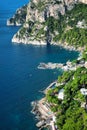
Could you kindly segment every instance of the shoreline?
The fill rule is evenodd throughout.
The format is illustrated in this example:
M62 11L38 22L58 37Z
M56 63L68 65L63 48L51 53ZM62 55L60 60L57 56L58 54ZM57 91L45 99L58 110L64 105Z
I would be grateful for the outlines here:
M44 94L44 98L41 98L40 100L32 102L31 104L32 108L32 111L31 111L35 116L35 117L38 121L39 122L35 125L40 129L38 130L43 130L41 129L51 127L52 130L56 130L58 129L56 125L55 126L56 120L55 122L56 118L56 114L55 113L51 111L49 104L46 100L46 95L47 91L51 88L52 90L52 87L58 85L56 86L60 85L57 81L57 80L53 82L48 86L47 87L43 92ZM23 44L27 45L27 44L39 46L47 46L47 43L44 41L32 40L32 38L31 36L31 40L28 40L30 39L24 36L24 40L23 38L16 37L16 34L15 34L12 39L12 41L11 39L12 43L17 44ZM52 43L49 45L58 46L61 48L65 48L63 49L71 51L76 51L80 53L79 55L83 54L82 53L85 49L85 47L75 47L71 45L67 45L69 44L65 42L55 42L55 44L52 40ZM64 71L68 71L73 70L80 66L81 65L81 66L85 66L85 63L79 65L78 66L74 65L74 67L70 64L73 62L69 62L67 61L65 65L61 64L60 66L59 62L57 66L57 64L55 65L58 70L58 67ZM7 26L14 26L15 24L11 24L8 20L7 22ZM21 26L21 24L16 23L16 27L17 26ZM80 58L80 56L77 57ZM53 66L52 64L51 68Z
M45 45L46 46L47 45L46 41L30 40L30 38L22 39L16 37L16 34L15 34L12 39L12 41L11 39L12 43L17 44L27 44L39 46L44 46ZM62 42L58 41L60 42L55 42L54 44L53 40L50 44L51 45L58 46L63 48L67 50L73 51L77 51L81 53L85 50L85 45L84 47L80 47L76 48L75 46L69 45L69 44L65 42Z
M40 100L32 102L31 104L32 108L32 111L31 111L33 115L34 113L35 117L38 121L36 124L36 125L39 129L40 130L44 129L42 128L47 128L51 127L53 129L51 130L56 130L57 128L56 124L55 126L56 120L55 112L54 114L50 109L49 105L46 101L46 93L51 86L52 85L53 85L55 81L51 83L43 92L45 94L43 99L42 97ZM59 43L55 43L54 45L53 43L50 45L58 46L70 51L78 51L80 53L78 58L77 59L80 57L85 48L83 47L84 48L79 47L78 49L74 48L76 47L70 46L67 44L63 44L62 42L62 45L59 41ZM72 67L71 63L73 62L68 62L67 60L66 65L59 65L57 66L61 66L64 71L75 70L76 70L77 66ZM26 42L28 41L24 42L26 40L22 41L22 44L28 44L40 46L46 45L44 46L48 45L42 41L43 42L35 41L35 40L28 43ZM21 44L21 43L18 39L18 43L16 44ZM81 64L81 66L83 66L86 64ZM61 84L58 84L56 81L57 85L57 86ZM15 43L17 42L16 40Z
M38 121L38 123L36 125L39 129L40 130L45 127L45 128L50 127L53 129L51 130L56 130L57 126L55 125L56 121L56 113L52 112L50 108L50 104L47 102L46 98L46 94L48 90L53 88L57 86L58 88L60 85L64 85L66 83L58 83L58 82L56 79L55 81L49 84L42 92L44 93L44 97L37 101L32 102L31 105L33 107L31 112L35 115L35 117ZM87 62L83 61L81 56L80 55L77 59L77 61L79 61L78 65L77 63L73 64L75 65L73 66L72 62L66 62L65 70L63 71L75 70L80 67L84 67L87 68ZM49 119L49 123L48 121Z
M60 47L64 48L64 49L72 51L73 49L73 51L77 51L81 53L85 50L85 47L81 47L75 48L75 47L68 44L69 43L62 42L64 43L59 42L55 45L58 45Z
M32 41L27 38L26 40L24 39L20 39L16 38L15 39L16 35L14 35L11 41L15 44L15 43L18 44L24 44L37 45L37 46L41 45L44 46L42 45L47 45L46 42L42 41L32 40Z
M55 124L55 120L56 118L55 113L53 113L50 109L50 105L47 103L45 95L44 97L37 101L35 101L31 102L31 104L32 108L31 113L35 115L35 117L38 121L36 124L37 128L39 128L39 130L42 130L44 128L50 128L51 126L52 130L57 130L54 128L56 128ZM53 85L57 83L57 80L53 82L44 90L44 94L46 95L46 93L52 86L53 88Z

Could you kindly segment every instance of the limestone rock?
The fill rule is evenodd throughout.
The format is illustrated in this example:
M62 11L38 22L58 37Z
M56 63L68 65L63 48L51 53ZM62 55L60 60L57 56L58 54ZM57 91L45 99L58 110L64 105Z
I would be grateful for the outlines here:
M14 26L14 25L18 26L22 25L25 21L26 19L27 9L27 5L25 5L21 8L17 9L15 15L13 15L13 17L8 19L7 21L7 25L10 26Z
M12 42L16 42L21 43L19 42L27 43L35 41L39 41L34 43L36 43L40 42L40 44L43 43L48 43L52 41L53 41L53 39L54 35L58 35L59 33L59 32L55 30L53 35L52 32L51 33L50 28L46 25L44 24L48 21L46 20L51 17L57 20L59 19L59 15L63 16L66 12L68 10L72 10L77 3L80 2L87 4L87 0L32 0L27 4L26 8L27 7L26 9L22 7L21 9L17 10L15 16L10 19L7 21L7 25L19 25L23 24L23 26L14 37L13 36Z

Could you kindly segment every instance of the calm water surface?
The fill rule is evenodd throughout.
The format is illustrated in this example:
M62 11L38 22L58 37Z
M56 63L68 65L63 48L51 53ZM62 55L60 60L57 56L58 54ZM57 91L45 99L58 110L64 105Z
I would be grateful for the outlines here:
M41 61L46 63L49 62L58 62L65 63L68 59L72 60L78 57L78 53L73 51L72 52L68 51L65 50L55 46L51 46L47 47L46 46L42 47L27 45L19 44L21 45L11 43L11 39L13 35L18 29L20 27L7 27L6 24L6 20L14 14L15 10L19 7L23 5L29 1L27 0L14 0L16 1L8 0L3 0L0 4L0 130L37 130L35 123L36 121L33 116L30 112L31 110L30 102L34 100L39 99L42 95L38 92L43 88L44 88L50 83L53 81L62 73L61 70L38 70L37 67Z

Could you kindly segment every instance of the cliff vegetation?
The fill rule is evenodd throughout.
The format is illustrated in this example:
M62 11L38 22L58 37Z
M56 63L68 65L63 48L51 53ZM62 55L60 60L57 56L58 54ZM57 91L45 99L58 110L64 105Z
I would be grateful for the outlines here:
M13 26L16 23L24 24L23 25L19 31L14 36L12 40L14 42L16 42L21 43L19 42L26 43L36 43L37 45L37 42L41 44L45 43L46 44L56 44L73 45L77 48L80 46L85 46L87 41L87 13L86 15L87 9L87 5L86 1L82 1L66 0L62 1L56 0L31 0L28 5L23 7L21 13L20 8L18 12L17 10L15 16L13 17L9 20L12 25L13 22Z
M46 99L47 97L47 103L48 101L51 107L51 109L56 115L56 125L57 125L59 130L86 130L87 128L87 110L86 105L87 101L87 97L86 95L81 93L81 90L85 88L86 90L87 88L87 69L85 67L81 67L74 71L69 71L65 72L59 77L58 78L58 85L60 82L60 86L56 86L55 88L51 89L47 92ZM59 94L61 90L64 90L64 95L63 99L58 98L58 94Z

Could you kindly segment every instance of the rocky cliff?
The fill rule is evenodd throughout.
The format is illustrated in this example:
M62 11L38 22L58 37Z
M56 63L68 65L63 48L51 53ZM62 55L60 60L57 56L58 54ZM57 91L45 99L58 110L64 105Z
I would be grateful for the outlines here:
M24 5L24 6L18 9L17 10L14 16L11 18L7 20L7 26L15 26L13 25L20 26L24 24L22 23L24 23L26 19L27 9L27 5Z
M61 26L66 26L66 24L65 25L64 23L64 19L66 23L66 21L68 21L70 13L66 18L65 17L65 15L81 2L87 4L87 0L31 0L26 7L28 8L22 8L22 13L19 9L16 13L15 17L12 18L15 18L15 19L9 19L8 22L9 24L9 21L14 20L10 23L13 25L15 25L11 23L13 22L14 23L23 24L23 25L20 29L14 36L12 40L12 42L23 43L40 44L44 44L55 43L55 37L60 35L62 31L67 30L71 28L71 26L63 27ZM16 16L16 15L18 16L16 21ZM22 16L23 13L23 18ZM81 20L83 20L82 18ZM26 10L28 11L25 11Z

